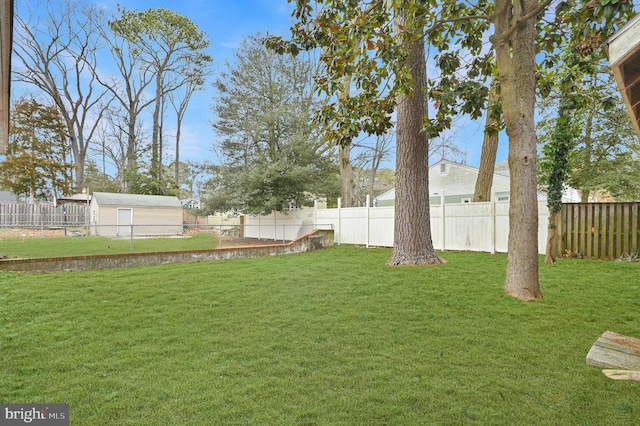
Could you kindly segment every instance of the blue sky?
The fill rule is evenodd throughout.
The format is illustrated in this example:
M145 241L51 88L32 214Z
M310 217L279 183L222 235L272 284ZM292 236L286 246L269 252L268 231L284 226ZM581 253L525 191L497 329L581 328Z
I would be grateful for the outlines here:
M118 4L123 4L128 10L143 10L162 7L170 9L187 17L207 33L211 44L208 50L214 61L213 67L214 71L203 91L197 93L192 100L182 126L181 146L180 155L182 160L202 161L204 158L217 163L217 159L212 149L216 137L209 123L214 118L211 107L214 92L211 83L225 67L225 61L233 59L234 50L245 37L259 32L263 34L270 33L278 35L286 35L289 31L293 6L285 0L191 0L168 1L148 0L125 1L120 0L103 0L98 3L106 9L116 10ZM169 129L169 141L174 137L175 132ZM166 153L172 158L171 150Z
M99 0L95 2L108 10L115 12L118 4L123 4L128 10L142 10L161 7L168 8L189 18L208 34L211 43L208 53L214 58L214 72L204 90L196 94L192 100L182 126L181 146L180 155L182 160L202 161L206 159L217 163L217 159L212 149L216 137L209 123L213 117L211 106L214 93L211 83L223 69L227 60L232 60L235 49L244 37L258 33L268 33L287 36L292 21L291 14L294 6L285 0L184 0L174 1L140 0L133 1L119 0ZM482 122L470 123L463 120L458 129L451 131L450 135L457 146L467 153L467 164L477 166L479 162L482 140ZM506 158L506 136L501 141L498 156L498 163ZM166 140L172 140L175 135L175 129L168 128ZM173 158L172 147L167 147L166 161ZM395 159L391 158L384 166L394 168ZM16 0L17 12L25 0ZM438 157L430 159L432 162L439 161ZM35 6L35 1L27 1Z

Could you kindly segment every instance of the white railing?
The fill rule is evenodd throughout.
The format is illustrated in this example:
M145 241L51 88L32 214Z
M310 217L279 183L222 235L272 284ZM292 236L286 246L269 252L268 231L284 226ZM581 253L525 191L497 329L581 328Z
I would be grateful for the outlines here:
M244 237L280 240L291 240L301 236L315 229L334 229L334 242L338 244L354 244L370 246L393 247L395 207L373 207L341 208L339 203L339 208L327 209L310 208L286 213L274 213L264 216L245 216ZM430 207L432 240L436 250L478 251L483 252L508 252L509 201L482 203L442 204ZM545 254L548 219L548 209L545 201L538 201L538 249L540 254Z

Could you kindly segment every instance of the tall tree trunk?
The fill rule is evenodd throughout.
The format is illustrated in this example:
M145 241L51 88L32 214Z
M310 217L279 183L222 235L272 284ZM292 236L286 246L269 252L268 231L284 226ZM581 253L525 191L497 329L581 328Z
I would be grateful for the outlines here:
M377 172L379 168L381 160L381 155L382 155L378 149L378 144L376 144L376 149L375 149L371 165L369 188L369 205L366 207L372 207L374 199L374 195L376 179Z
M159 118L158 135L158 162L157 160L158 168L158 179L160 179L162 175L163 153L163 134L164 128L163 130L164 122L164 108L162 108L161 113Z
M549 224L548 229L547 244L545 252L545 257L544 264L552 264L555 262L556 254L557 223L557 212L553 211L550 211Z
M571 76L562 76L561 81L561 92L557 114L558 114L550 140L545 148L545 153L549 157L551 168L547 181L548 185L547 198L547 206L550 212L548 226L547 246L545 253L545 264L555 263L558 213L562 212L562 203L563 191L569 166L569 153L574 148L577 135L571 129L570 121L575 110L575 104L571 98L571 94L575 90L567 84ZM569 70L575 62L569 57ZM570 71L564 74L570 74Z
M507 0L497 0L494 17L495 33L491 40L495 49L501 87L501 96L504 116L509 143L508 159L511 179L509 220L508 261L504 289L506 293L521 300L533 300L542 298L539 281L537 183L536 151L537 147L534 119L536 72L535 18L521 19L539 3L533 0L524 0L512 3Z
M351 160L351 145L341 145L339 148L339 168L341 180L341 189L342 205L345 207L353 207L353 170ZM350 96L351 75L347 75L343 77L342 84L343 88L338 95L339 102L342 102Z
M393 253L387 265L439 264L443 263L434 250L431 234L428 177L428 143L425 133L421 131L426 111L426 64L423 40L418 38L411 42L408 61L414 84L414 92L409 95L404 95L398 100L397 115L396 175L396 186ZM406 30L406 16L398 16L396 23L396 28Z
M492 107L499 102L499 97L497 93L497 83L494 79L490 86L486 121L478 176L476 182L473 200L475 202L486 202L491 200L491 193L499 140L499 135L498 128L501 121L491 114Z
M585 145L584 154L584 170L593 170L591 163L592 163L592 151L593 141L592 137L593 119L593 110L587 117L585 128L585 134L584 141ZM585 203L589 202L589 198L590 190L581 189L581 202Z
M130 107L129 112L129 120L127 134L126 161L125 159L122 174L123 178L121 184L121 190L126 193L128 190L128 184L134 173L137 173L137 155L136 130L137 114L131 113L132 109Z
M85 155L80 158L76 159L74 166L75 172L75 193L82 193L84 186L84 179Z
M180 196L180 185L181 185L179 173L179 163L180 159L179 154L180 141L181 131L181 120L178 120L177 125L176 133L175 160L174 177L175 183L178 189L178 196Z
M353 207L353 171L350 159L351 151L351 145L340 145L339 150L339 160L341 183L342 206L347 207Z
M159 74L156 78L155 99L155 103L152 118L152 139L151 143L152 145L151 168L150 173L153 179L159 180L160 173L159 152L160 135L159 135L161 103L162 101L162 78Z
M84 170L86 150L83 142L77 135L76 133L69 130L70 137L69 138L71 146L71 150L74 162L73 168L75 177L74 178L74 189L76 193L81 193L84 185ZM67 125L67 129L75 129L73 122L69 119L67 114L63 111L61 111Z

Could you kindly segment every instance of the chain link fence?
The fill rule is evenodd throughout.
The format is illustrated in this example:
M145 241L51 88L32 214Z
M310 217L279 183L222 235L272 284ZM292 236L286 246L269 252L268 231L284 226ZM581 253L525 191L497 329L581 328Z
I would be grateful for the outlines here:
M112 253L116 250L120 252L173 251L206 250L248 246L284 244L313 230L313 225L305 232L297 225L280 225L276 227L264 225L259 228L257 225L217 224L129 224L125 225L65 224L50 223L28 226L0 226L0 240L12 239L43 238L50 239L58 237L55 242L50 240L49 244L60 244L57 256L105 254ZM93 239L96 243L78 244L67 242L64 237ZM87 251L83 253L68 249L70 246L87 246ZM11 253L2 251L3 256L16 257Z
M0 239L17 238L88 237L100 237L119 242L112 244L105 243L105 253L115 246L122 247L122 241L127 241L130 252L145 250L147 246L153 251L195 250L273 244L284 244L316 229L333 229L331 224L324 225L283 223L246 224L238 217L231 218L221 215L205 217L193 217L187 214L183 215L182 223L147 223L99 224L89 219L89 207L84 204L64 204L55 206L44 204L0 204ZM61 243L60 256L66 255L68 243ZM157 245L152 242L137 243L137 241L159 239ZM81 254L98 254L94 252ZM175 239L184 240L178 243ZM76 252L71 255L81 255Z

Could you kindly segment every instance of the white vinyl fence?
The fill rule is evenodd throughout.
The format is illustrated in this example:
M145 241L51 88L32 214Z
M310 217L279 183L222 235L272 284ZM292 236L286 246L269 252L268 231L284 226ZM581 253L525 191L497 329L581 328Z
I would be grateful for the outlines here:
M275 213L265 216L245 216L244 225L244 233L245 237L281 240L292 240L310 232L314 229L334 229L334 243L373 246L392 247L394 235L394 207L377 207L339 208L331 209L306 209L285 213ZM473 251L486 252L508 252L509 201L499 202L452 204L443 204L431 207L431 230L434 247L439 250ZM548 220L548 209L545 201L538 201L538 248L540 254L545 254Z

